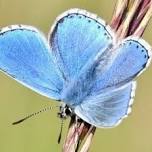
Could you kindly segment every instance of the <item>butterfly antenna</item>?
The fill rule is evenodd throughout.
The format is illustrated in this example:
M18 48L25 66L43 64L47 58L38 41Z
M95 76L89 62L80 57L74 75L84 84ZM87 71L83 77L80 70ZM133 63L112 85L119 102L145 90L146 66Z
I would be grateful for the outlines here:
M47 107L39 111L26 116L26 117L23 118L17 121L12 123L12 125L15 125L21 123L26 120L41 113L51 110L52 110L52 109L51 105L50 107ZM55 106L58 107L60 106Z
M58 143L59 145L62 137L62 133L64 122L63 118L62 120L61 118L61 123L60 132L58 138Z

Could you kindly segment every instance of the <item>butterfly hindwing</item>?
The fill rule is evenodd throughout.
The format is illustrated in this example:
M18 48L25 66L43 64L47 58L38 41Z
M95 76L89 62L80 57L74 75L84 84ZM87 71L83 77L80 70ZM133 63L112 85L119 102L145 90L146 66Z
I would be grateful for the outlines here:
M95 96L91 96L86 98L80 105L76 106L75 111L76 114L81 118L87 122L97 127L113 127L117 125L121 122L121 120L127 116L131 109L130 105L131 106L132 105L136 84L135 82L131 82L119 87L114 87L103 90L98 94Z
M51 51L42 33L40 33L37 29L30 27L26 26L14 25L13 26L7 27L2 29L0 33L0 69L6 74L12 77L16 80L28 87L41 94L58 100L63 86L63 80L54 63L52 58Z
M76 9L72 9L72 10L66 12L57 19L57 21L53 27L52 30L49 40L57 63L64 76L69 80L77 76L82 68L87 62L89 59L94 57L97 53L98 52L103 50L107 47L112 43L113 39L112 33L108 26L106 26L104 21L98 18L93 14L87 12L83 10Z

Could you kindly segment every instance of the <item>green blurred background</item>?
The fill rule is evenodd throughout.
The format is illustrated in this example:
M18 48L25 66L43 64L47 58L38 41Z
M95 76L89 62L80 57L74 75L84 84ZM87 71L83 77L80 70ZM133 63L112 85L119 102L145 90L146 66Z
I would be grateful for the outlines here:
M56 108L51 111L42 114L23 123L16 126L11 125L12 122L30 113L37 111L42 108L51 105L56 105L57 103L37 94L17 83L0 72L0 152L61 152L61 145L56 144L60 126L60 120L56 116L58 109ZM152 95L152 66L138 79L138 85L132 114L119 126L113 129L98 129L95 135L91 148L91 152L152 152L152 105L151 101ZM54 20L59 14L68 9L75 7L86 9L97 14L107 21L111 21L110 20L115 2L116 1L110 0L54 0L0 0L0 25L1 27L13 24L20 24L18 23L33 25L47 33ZM144 37L148 42L152 44L152 21L151 21L145 32ZM65 121L64 137L66 133L69 120Z

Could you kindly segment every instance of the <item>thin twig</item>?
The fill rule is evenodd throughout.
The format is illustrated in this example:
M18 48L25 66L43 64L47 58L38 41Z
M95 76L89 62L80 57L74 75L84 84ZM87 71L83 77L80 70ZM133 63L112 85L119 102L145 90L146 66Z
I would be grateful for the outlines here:
M129 4L129 0L118 0L114 10L113 16L111 21L110 25L114 31L117 31L126 14L128 5Z
M80 135L81 135L84 125L85 124L78 121L75 120L77 120L76 116L72 116L74 117L71 117L71 121L70 123L68 132L67 137L64 144L63 148L63 152L75 152L77 148Z
M80 152L88 152L89 149L93 139L94 133L95 135L96 127L91 126L91 127L88 132L88 136L86 136L86 140Z

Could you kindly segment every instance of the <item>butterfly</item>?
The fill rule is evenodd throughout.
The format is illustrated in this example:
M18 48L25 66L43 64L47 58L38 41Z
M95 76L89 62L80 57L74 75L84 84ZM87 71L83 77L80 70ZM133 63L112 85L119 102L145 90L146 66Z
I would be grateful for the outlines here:
M68 112L76 115L83 120L94 126L102 128L107 127L113 127L119 124L131 111L131 107L135 93L136 85L136 78L147 68L151 60L151 48L149 44L142 39L138 37L131 36L119 41L116 41L115 34L111 28L101 19L95 15L84 10L76 9L70 9L57 18L50 31L48 41L45 37L42 32L33 27L24 25L14 25L2 28L0 32L0 70L23 85L46 97L56 100L64 104L61 108L61 117L65 116Z

